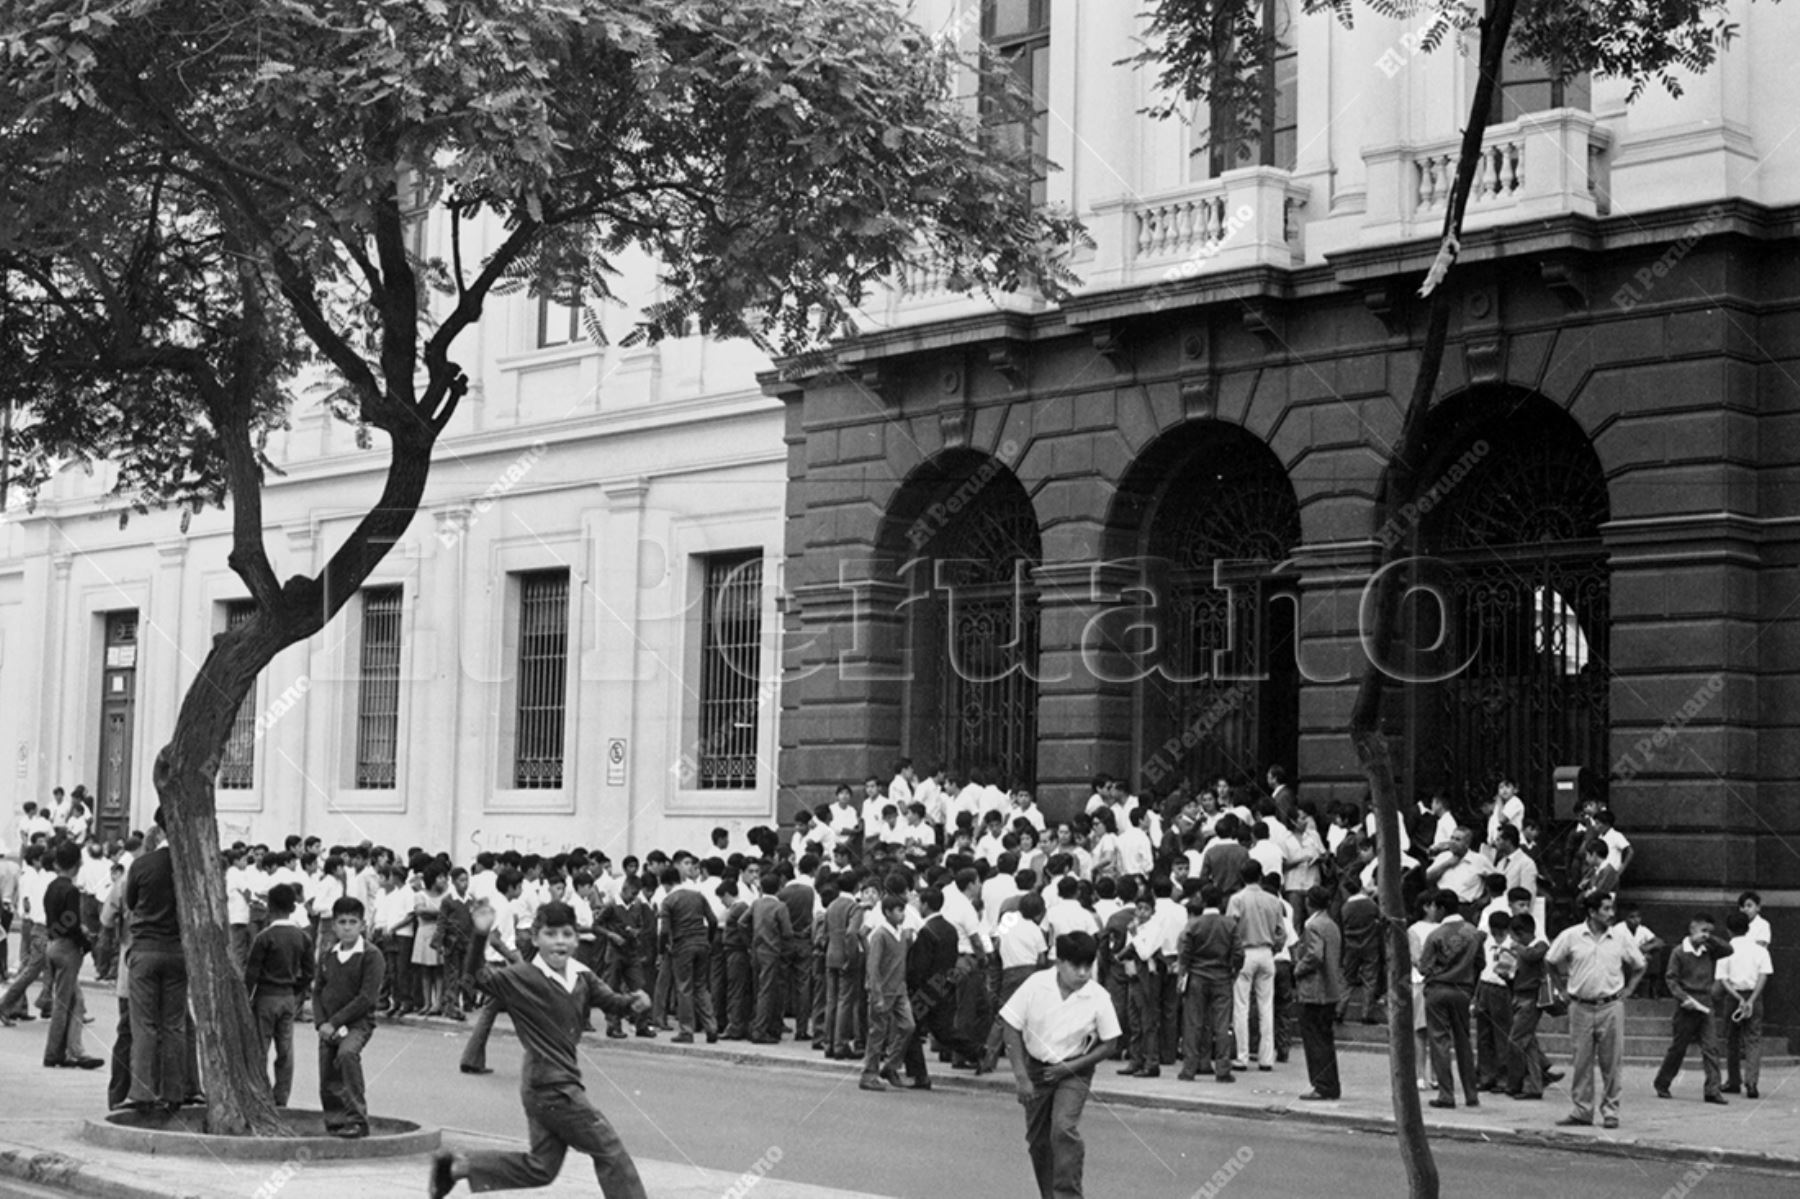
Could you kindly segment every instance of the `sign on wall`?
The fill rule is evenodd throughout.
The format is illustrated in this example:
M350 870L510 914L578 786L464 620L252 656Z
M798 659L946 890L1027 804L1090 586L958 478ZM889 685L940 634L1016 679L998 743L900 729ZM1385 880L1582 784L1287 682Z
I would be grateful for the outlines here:
M624 786L626 781L626 772L625 765L627 753L627 743L625 739L610 739L607 756L606 784L610 786Z

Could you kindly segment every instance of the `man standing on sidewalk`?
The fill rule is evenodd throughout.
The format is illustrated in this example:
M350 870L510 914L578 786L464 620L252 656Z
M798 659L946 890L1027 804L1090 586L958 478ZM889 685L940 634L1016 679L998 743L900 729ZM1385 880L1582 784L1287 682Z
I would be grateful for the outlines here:
M1301 944L1294 963L1297 997L1301 1007L1300 1026L1311 1090L1299 1097L1303 1100L1337 1100L1341 1091L1334 1039L1334 1019L1344 991L1341 963L1341 932L1329 914L1330 889L1316 884L1305 897L1309 914L1301 934Z
M1237 1069L1248 1069L1251 1002L1256 1003L1259 1021L1258 1070L1273 1071L1275 1053L1274 952L1286 943L1285 908L1281 901L1261 887L1262 867L1253 861L1243 866L1244 887L1229 898L1225 917L1234 924L1241 967L1234 985L1234 1029L1239 1059L1231 1064Z
M1546 956L1546 965L1564 978L1570 998L1571 1037L1574 1045L1572 1091L1573 1113L1557 1122L1563 1126L1591 1126L1594 1118L1594 1074L1597 1062L1605 1084L1599 1107L1604 1128L1618 1128L1624 1049L1624 994L1633 989L1646 970L1643 955L1630 931L1612 923L1615 900L1609 892L1592 892L1582 899L1588 919L1559 933Z
M1697 913L1690 921L1687 937L1671 949L1664 979L1677 1005L1673 1015L1672 1042L1654 1082L1658 1098L1672 1098L1669 1087L1682 1065L1689 1045L1697 1040L1701 1048L1704 1102L1723 1106L1727 1101L1722 1097L1717 1032L1711 1000L1716 978L1716 962L1733 954L1731 946L1713 935L1714 923L1709 913Z
M41 845L27 845L23 852L23 869L18 882L18 916L21 922L21 963L9 986L0 998L0 1025L10 1026L13 1021L32 1019L27 998L28 987L44 973L47 935L42 908L45 893L52 876L43 866L47 848ZM50 987L46 984L40 988L37 1004L40 1015L48 1017L51 998Z
M165 844L133 861L126 878L125 899L132 945L129 990L132 1045L130 1103L141 1109L177 1110L188 1093L186 1067L188 977L182 947L172 859ZM163 812L158 808L153 819L153 832L160 839Z
M82 917L82 894L74 880L81 866L82 850L72 841L64 841L56 847L53 858L54 876L46 889L43 912L48 941L46 953L49 972L49 987L53 992L53 1013L49 1027L44 1060L45 1067L93 1069L105 1064L102 1059L87 1054L83 1047L84 1002L78 977L89 944Z
M1750 934L1750 917L1741 910L1728 913L1727 928L1732 935L1730 956L1718 965L1714 997L1716 1019L1723 1022L1726 1035L1726 1081L1722 1092L1738 1093L1741 1081L1746 1098L1759 1099L1761 1049L1762 995L1773 971L1769 951Z
M1485 959L1481 935L1459 915L1459 895L1448 889L1439 889L1427 899L1427 915L1440 921L1439 927L1427 938L1418 968L1424 979L1431 1062L1439 1095L1429 1102L1433 1108L1455 1109L1454 1082L1460 1078L1467 1107L1480 1106L1470 1039L1470 1006ZM1452 1052L1456 1072L1452 1075Z

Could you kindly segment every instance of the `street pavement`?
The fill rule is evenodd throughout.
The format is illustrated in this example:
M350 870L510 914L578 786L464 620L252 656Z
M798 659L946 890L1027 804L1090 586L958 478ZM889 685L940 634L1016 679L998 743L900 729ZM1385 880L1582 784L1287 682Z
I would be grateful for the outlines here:
M652 1195L817 1199L830 1195L920 1196L929 1199L1033 1195L1020 1110L1009 1094L944 1073L939 1090L869 1094L856 1089L856 1070L762 1052L751 1059L740 1045L677 1053L666 1043L585 1041L588 1091L641 1161ZM1225 1088L1206 1083L1124 1082L1105 1072L1084 1120L1089 1194L1193 1198L1226 1168L1230 1196L1395 1196L1406 1190L1395 1141L1364 1122L1332 1125L1268 1116L1285 1108L1305 1083L1297 1063ZM151 1194L326 1199L423 1193L421 1162L348 1166L308 1164L286 1174L268 1164L106 1154L71 1140L73 1126L103 1106L103 1076L41 1068L41 1022L0 1033L0 1157L54 1148L88 1163L78 1192L130 1199ZM1455 1113L1465 1140L1435 1140L1444 1194L1653 1199L1693 1193L1756 1199L1793 1196L1794 1176L1745 1166L1706 1152L1641 1152L1622 1139L1610 1154L1481 1140L1501 1133L1501 1099L1473 1113ZM491 1076L464 1076L457 1070L463 1028L414 1021L380 1026L365 1057L373 1111L441 1126L451 1144L517 1146L525 1133L517 1093L520 1050L512 1037L497 1034L490 1045ZM1741 1141L1795 1142L1795 1105L1782 1098L1706 1111L1690 1096L1659 1104L1703 1146L1726 1140L1712 1134L1722 1116L1750 1131ZM1240 1089L1245 1116L1134 1106L1125 1100ZM1344 1055L1349 1087L1371 1087L1370 1113L1387 1104L1376 1055ZM297 1037L296 1098L308 1103L317 1090L310 1032ZM551 1196L596 1193L585 1161L571 1158ZM1625 1133L1643 1134L1653 1104L1644 1081L1627 1097Z

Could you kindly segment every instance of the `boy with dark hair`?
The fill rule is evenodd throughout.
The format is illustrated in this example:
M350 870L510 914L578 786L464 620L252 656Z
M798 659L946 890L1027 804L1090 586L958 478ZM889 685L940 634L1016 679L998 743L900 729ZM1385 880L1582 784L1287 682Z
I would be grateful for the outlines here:
M1696 913L1690 920L1687 937L1671 948L1664 976L1669 990L1677 1002L1672 1021L1672 1043L1654 1080L1655 1093L1662 1099L1672 1098L1669 1087L1682 1065L1689 1045L1698 1040L1702 1057L1704 1102L1723 1105L1716 1022L1711 1004L1716 978L1716 962L1733 954L1732 946L1713 935L1714 923L1709 913Z
M866 985L869 1013L863 1076L859 1084L862 1090L880 1091L903 1085L898 1071L915 1027L906 985L907 949L899 930L907 908L905 897L889 894L880 901L881 916L868 935ZM874 882L868 882L864 894L874 893Z
M337 900L332 909L332 925L337 944L320 956L313 987L313 1007L319 1039L319 1085L326 1130L346 1139L362 1138L368 1134L368 1118L361 1055L375 1028L375 1009L380 997L385 970L383 957L368 946L363 938L364 910L360 901L346 896Z
M464 1154L440 1150L433 1157L429 1180L430 1199L441 1199L465 1178L473 1191L544 1187L555 1181L569 1148L591 1156L602 1193L609 1199L644 1199L646 1192L636 1167L613 1127L588 1099L581 1078L578 1055L579 1032L593 1006L618 1017L647 1013L652 1000L640 989L621 996L572 958L579 937L574 912L566 903L547 902L535 911L533 933L535 959L498 968L485 965L482 953L496 917L486 908L474 914L476 942L470 946L466 967L483 990L496 996L511 1014L525 1055L521 1078L522 1099L532 1138L527 1152L484 1151Z
M1751 918L1742 908L1727 914L1727 930L1732 934L1731 955L1718 965L1714 996L1715 1020L1723 1022L1726 1033L1726 1074L1724 1093L1738 1093L1741 1082L1747 1099L1758 1099L1761 1056L1762 997L1773 970L1768 950L1751 931Z
M276 883L268 893L269 924L249 946L244 978L265 1062L272 1042L275 1054L273 1092L276 1107L287 1106L293 1079L293 1032L299 996L311 987L314 954L311 936L291 921L297 901L291 886Z
M46 987L54 996L43 1065L52 1068L73 1067L92 1070L104 1064L102 1059L88 1055L84 1050L82 1032L86 1012L78 976L89 944L81 918L81 894L74 880L81 866L81 849L72 841L63 841L52 850L50 863L54 874L44 891L43 914L47 940L46 959L48 974Z
M1179 1079L1192 1082L1202 1061L1210 1059L1215 1079L1223 1084L1236 1081L1231 1069L1231 1027L1233 1011L1232 984L1242 966L1242 956L1237 946L1234 927L1223 915L1223 895L1219 888L1210 885L1202 890L1197 913L1182 931L1177 956L1177 988L1185 997L1184 1059Z

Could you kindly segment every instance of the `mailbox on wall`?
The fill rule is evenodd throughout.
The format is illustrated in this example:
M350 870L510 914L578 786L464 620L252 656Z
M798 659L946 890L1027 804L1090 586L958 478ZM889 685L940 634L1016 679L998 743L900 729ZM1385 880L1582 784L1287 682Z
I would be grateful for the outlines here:
M1562 822L1577 819L1582 803L1589 799L1605 801L1603 781L1597 772L1582 766L1560 766L1554 770L1554 788L1553 819Z

